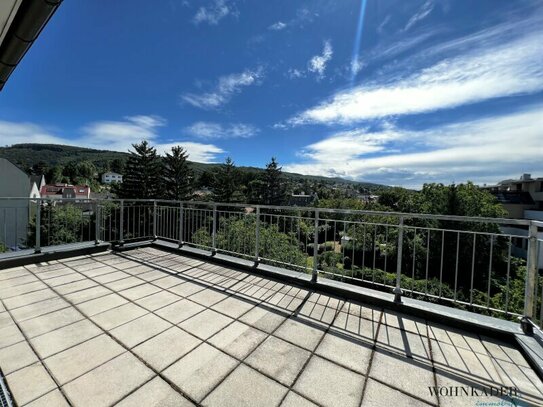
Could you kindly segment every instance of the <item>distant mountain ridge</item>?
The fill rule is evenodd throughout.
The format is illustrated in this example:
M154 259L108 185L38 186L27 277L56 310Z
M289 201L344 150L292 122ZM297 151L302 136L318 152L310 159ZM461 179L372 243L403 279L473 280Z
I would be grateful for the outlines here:
M64 145L28 143L23 143L4 147L0 147L0 156L7 159L25 170L40 162L44 162L50 167L57 165L62 165L74 160L80 161L87 160L92 162L98 167L104 168L108 162L118 158L125 159L130 155L126 152L119 152L107 150L100 150L88 148ZM389 188L385 185L349 180L337 177L326 177L284 172L286 177L297 180L305 180L319 181L327 183L336 183L362 186L371 191L383 188ZM190 162L193 169L196 174L211 170L222 164L218 163L204 163ZM240 171L255 172L263 171L263 168L239 166Z

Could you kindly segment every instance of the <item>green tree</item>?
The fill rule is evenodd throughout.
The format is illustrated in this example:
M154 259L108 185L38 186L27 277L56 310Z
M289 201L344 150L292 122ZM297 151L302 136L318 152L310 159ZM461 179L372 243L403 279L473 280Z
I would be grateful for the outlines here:
M161 182L160 175L162 172L162 163L160 158L157 154L156 149L151 146L145 139L139 144L133 144L134 151L130 151L130 154L126 164L125 174L123 176L123 182L120 186L117 192L120 198L145 199L153 199L161 196Z
M177 146L171 148L171 153L167 152L164 161L164 197L168 199L179 200L187 200L191 199L194 189L194 178L193 173L188 164L188 155L182 147Z
M230 157L228 157L225 162L215 173L213 189L214 200L218 202L228 203L235 202L240 202L244 199L240 186L238 174L238 170Z
M263 189L261 194L262 198L262 203L266 205L282 205L285 201L286 191L285 184L282 178L282 168L278 164L276 158L272 157L270 162L267 165L262 177L262 185Z
M120 158L117 158L113 160L110 165L110 170L117 173L122 174L124 173L126 164L125 160Z

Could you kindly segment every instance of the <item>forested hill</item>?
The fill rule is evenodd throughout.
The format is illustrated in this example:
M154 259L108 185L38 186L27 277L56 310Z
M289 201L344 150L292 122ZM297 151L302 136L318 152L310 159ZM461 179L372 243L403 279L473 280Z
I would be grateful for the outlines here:
M40 163L44 164L48 167L52 167L56 165L64 165L72 161L90 161L100 170L105 170L113 160L120 159L124 160L128 157L128 153L105 150L99 150L87 148L63 145L47 144L17 144L7 147L0 147L0 157L7 159L26 171ZM388 186L377 184L353 181L340 178L332 178L283 172L286 177L295 180L306 180L317 181L325 183L335 183L356 185L361 186L371 191L379 190ZM209 164L190 162L192 168L196 174L200 174L205 171L209 171L221 164ZM249 167L238 167L241 171L248 172L259 172L264 170L261 168Z

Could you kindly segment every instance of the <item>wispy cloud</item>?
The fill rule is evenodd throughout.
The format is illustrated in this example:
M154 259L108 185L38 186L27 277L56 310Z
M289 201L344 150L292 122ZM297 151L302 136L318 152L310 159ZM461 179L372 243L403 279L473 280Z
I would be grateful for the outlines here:
M156 145L157 152L162 155L170 151L172 147L179 146L183 147L188 153L190 161L205 163L214 163L219 161L217 157L225 152L223 149L212 144L205 144L187 141L176 142Z
M225 0L213 0L209 6L204 6L200 7L196 13L193 18L193 22L197 25L201 23L207 23L211 25L217 25L219 22L221 20L227 16L232 13L231 6L227 5Z
M279 21L269 26L268 29L274 31L279 31L285 29L287 26L287 24L283 22Z
M376 131L370 131L364 128L334 134L316 143L310 145L300 152L301 162L285 165L284 170L307 174L316 174L328 176L340 176L377 182L417 187L426 182L463 182L469 180L480 182L496 182L502 178L511 177L527 171L541 172L543 168L540 163L541 147L541 130L543 126L543 105L537 105L514 113L438 126L416 131L398 128L389 124Z
M254 70L246 70L240 73L232 74L220 77L217 84L213 90L199 94L193 93L186 93L181 96L183 101L199 108L206 109L217 109L229 102L233 95L240 92L242 88L256 84L262 79L264 75L262 66Z
M259 129L249 124L239 123L235 123L224 125L219 123L199 121L185 128L185 131L190 135L204 139L215 139L238 138L248 138L256 135L259 131Z
M306 74L304 70L293 68L289 68L286 74L286 76L290 79L296 79L305 77Z
M205 144L179 140L165 144L159 143L158 129L166 125L166 120L158 116L152 115L139 115L137 116L130 116L118 121L96 121L83 126L78 136L68 138L56 135L55 131L34 123L23 123L0 121L0 137L3 145L10 145L22 143L40 143L68 145L125 152L132 148L132 144L138 143L145 139L151 142L157 149L161 153L175 145L181 145L188 151L190 160L200 162L216 162L218 155L224 152L222 149L212 144Z
M323 49L322 54L313 56L308 63L308 71L312 72L316 74L318 79L322 79L328 63L332 58L333 54L333 50L330 39L323 42Z
M405 27L404 26L404 31L408 30L420 21L426 18L433 10L435 5L433 0L427 0L420 8L408 21Z
M485 33L486 40L477 48L469 38L446 44L449 57L443 57L431 66L421 68L418 72L402 77L402 72L396 72L387 79L383 79L336 93L332 98L299 114L290 120L290 124L317 123L353 123L374 118L430 112L507 96L539 92L543 89L543 65L540 60L543 53L542 28L538 28L522 36L511 39L497 32ZM439 47L443 50L443 46L435 46L439 48L423 52L427 58L432 51L434 60L440 53ZM466 47L467 42L473 46Z

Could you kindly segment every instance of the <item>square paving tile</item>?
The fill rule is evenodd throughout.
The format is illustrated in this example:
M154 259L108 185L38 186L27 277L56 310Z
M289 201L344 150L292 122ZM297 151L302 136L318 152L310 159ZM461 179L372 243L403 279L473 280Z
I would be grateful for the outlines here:
M178 295L173 294L166 291L161 291L154 294L135 300L136 303L149 310L152 311L162 308L181 299Z
M77 304L104 296L113 293L112 291L105 287L99 286L94 287L90 288L80 291L71 293L65 295L65 298L72 303Z
M365 377L356 373L350 371L314 355L295 384L294 389L310 399L324 406L328 406L332 407L339 406L346 407L353 406L359 406L360 404Z
M199 402L237 365L237 361L226 354L203 342L202 344L164 371L164 375L173 382L185 393L195 400Z
M222 300L226 299L228 296L227 294L215 291L211 289L208 289L201 291L194 294L189 297L188 298L192 301L196 302L204 306L209 307L213 305Z
M110 282L103 284L105 285L110 289L114 291L120 291L137 286L144 284L145 284L145 282L135 277L128 277L123 279L111 282Z
M35 303L48 299L58 297L56 293L48 288L37 291L21 295L7 299L4 299L4 303L7 308L11 310L16 308Z
M189 352L201 343L202 341L177 327L173 327L139 345L132 350L150 365L158 371L162 370Z
M255 306L255 304L251 302L245 300L239 299L234 296L231 296L216 304L211 307L213 309L217 311L227 315L235 319L239 317L247 312Z
M147 314L143 316L111 330L110 333L116 338L129 348L131 348L164 331L173 325L152 314Z
M36 350L41 357L45 358L49 356L73 346L100 334L101 330L87 320L83 320L66 326L31 339L30 340Z
M169 321L172 323L177 324L204 310L204 307L187 299L182 299L182 300L167 306L156 311L156 314Z
M398 354L393 354L383 351L377 350L374 354L370 371L369 376L387 384L391 387L395 388L415 397L421 397L430 403L437 404L437 397L430 395L428 388L435 385L434 374L432 370L432 366L430 362L417 361Z
M427 407L432 405L411 397L399 391L382 384L372 379L368 379L362 403L363 406L387 407L392 406L419 407ZM462 398L459 403L467 403L461 405L468 405L467 401ZM468 404L472 406L477 404Z
M43 360L45 364L53 374L57 380L61 385L81 375L125 352L125 349L112 339L106 335L101 335Z
M156 377L128 396L115 405L118 407L189 407L194 405L171 387L168 383L158 377Z
M102 312L119 306L129 302L117 294L110 294L103 297L97 298L77 305L78 309L87 316L89 317Z
M321 325L314 325L310 320L294 317L288 319L274 332L274 336L278 337L293 343L310 351L314 350L323 336L326 329Z
M230 407L247 406L245 407L260 406L278 406L288 389L287 388L268 378L256 371L244 365L240 365L207 397L202 401L204 406Z
M23 405L43 395L56 388L55 384L41 363L36 363L10 374L6 376L7 383L12 394L18 405Z
M251 352L266 338L267 334L254 328L234 320L233 323L216 334L207 341L230 355L242 360Z
M55 389L33 401L24 407L47 407L51 406L60 407L68 407L70 406L64 397L58 389Z
M310 356L310 352L275 337L269 337L246 359L246 363L263 373L273 377L280 382L288 386L292 384Z
M173 287L169 288L169 291L173 292L183 297L188 297L198 292L206 289L204 286L197 284L189 282L185 282L185 283L177 285Z
M314 403L301 396L293 391L290 391L285 398L281 404L281 407L317 407L317 404Z
M72 323L84 319L84 316L74 308L65 308L37 317L21 322L19 325L27 337L30 338L46 333L50 331Z
M150 312L134 303L127 303L120 306L103 312L92 316L91 319L103 329L106 330L110 330L120 325L125 324Z
M126 352L114 359L98 367L62 387L69 398L75 405L84 407L86 406L93 407L110 406L131 392L135 390L153 376L153 372L144 365L134 356Z
M378 337L376 343L376 347L387 351L425 362L430 360L429 340L426 336L422 336L406 331L384 325L383 324L380 328Z
M138 286L134 287L124 290L120 291L119 294L133 301L138 299L155 293L161 290L161 289L150 284L145 284Z
M39 360L26 341L23 341L16 344L0 349L0 367L4 375L6 375L16 370L34 363Z
M181 284L185 282L184 280L180 278L175 276L168 275L165 277L163 277L157 280L153 281L153 285L155 285L160 287L164 289L168 289L177 285Z
M55 298L49 299L41 302L25 306L11 311L13 318L19 322L45 314L59 309L65 308L71 305L60 297Z
M285 314L277 312L272 311L262 306L256 306L238 320L261 330L270 333L276 329L287 317Z
M378 320L369 320L357 315L340 311L332 324L331 330L345 334L364 340L374 340L377 333Z
M11 324L0 329L0 348L6 347L25 340L24 336L19 329L15 324Z
M193 334L201 339L206 340L234 320L207 308L206 310L179 324L180 327Z
M317 354L334 362L362 374L367 374L368 367L372 356L372 351L373 343L370 341L366 341L336 332L330 330L325 336L315 352Z
M55 290L61 295L65 295L87 289L93 287L97 286L97 284L91 280L85 279L86 280L81 280L61 286L55 287Z

